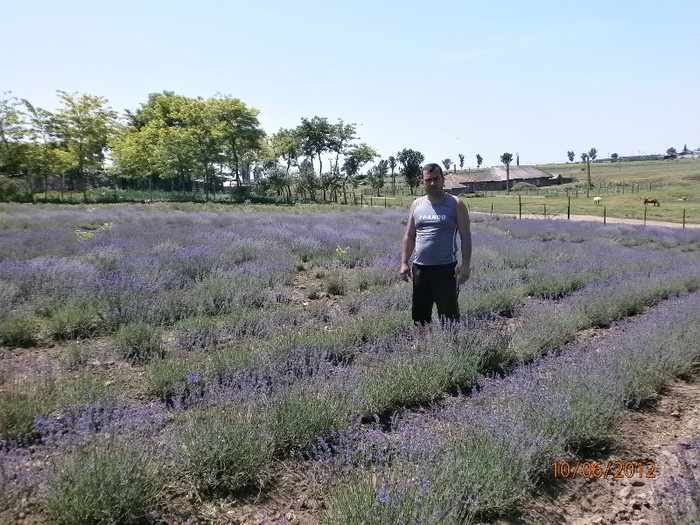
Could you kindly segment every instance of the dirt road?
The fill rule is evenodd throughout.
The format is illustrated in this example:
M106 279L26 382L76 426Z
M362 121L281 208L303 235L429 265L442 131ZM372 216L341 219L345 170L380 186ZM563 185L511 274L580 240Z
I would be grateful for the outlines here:
M682 228L684 227L681 223L661 221L647 220L645 225L644 220L610 217L605 218L605 224L618 224L641 225L659 227ZM540 214L523 214L521 218L526 219L549 220L567 220L566 215L550 215L544 216ZM569 220L576 221L585 221L603 224L603 217L597 216L575 215L571 215ZM694 224L686 223L684 229L700 229L700 224ZM511 214L504 214L503 217L517 218L517 215ZM472 215L489 215L485 213L472 212Z

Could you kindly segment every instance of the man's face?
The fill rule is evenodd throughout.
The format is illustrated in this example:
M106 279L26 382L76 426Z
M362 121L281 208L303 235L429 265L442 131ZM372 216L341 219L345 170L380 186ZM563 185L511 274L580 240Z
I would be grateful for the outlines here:
M444 177L436 170L431 173L427 171L423 171L423 175L422 182L428 195L439 195L443 191L444 185Z

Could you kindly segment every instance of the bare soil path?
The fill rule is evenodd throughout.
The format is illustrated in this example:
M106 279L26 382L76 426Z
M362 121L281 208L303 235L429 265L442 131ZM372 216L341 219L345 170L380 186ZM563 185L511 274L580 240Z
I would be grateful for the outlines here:
M612 217L608 217L604 219L606 224L617 224L640 225L675 228L700 229L700 224L686 223L685 226L681 223L675 222L649 220L645 221L637 219L633 219ZM567 220L567 215L550 215L544 216L540 214L523 214L522 219L555 220ZM604 220L602 216L580 215L571 215L569 219L573 221L582 221L593 222L603 224ZM507 217L516 218L518 215L510 214L506 214ZM472 212L472 214L476 214L487 215L479 212Z
M700 371L684 380L678 379L662 394L642 409L627 411L609 450L603 456L581 459L582 463L600 461L604 467L610 462L635 463L636 473L631 477L616 477L611 473L619 470L615 465L609 476L582 476L552 479L521 512L518 519L500 521L501 525L531 524L552 525L611 525L615 524L656 525L665 523L659 497L668 496L666 484L673 478L683 478L683 472L676 452L700 432ZM639 462L644 466L644 476L639 478ZM647 476L653 463L653 478Z

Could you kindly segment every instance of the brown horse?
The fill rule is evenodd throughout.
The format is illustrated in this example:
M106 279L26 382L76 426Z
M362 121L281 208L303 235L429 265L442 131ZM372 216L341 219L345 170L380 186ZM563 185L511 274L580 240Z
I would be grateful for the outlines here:
M658 199L656 198L645 198L644 201L644 205L652 204L654 206L660 206L660 203Z

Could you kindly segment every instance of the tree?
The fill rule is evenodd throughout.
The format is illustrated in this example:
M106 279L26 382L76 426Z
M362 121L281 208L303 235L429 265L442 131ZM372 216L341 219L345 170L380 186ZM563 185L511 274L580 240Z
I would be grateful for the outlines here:
M421 177L421 169L424 158L423 154L418 151L406 148L397 153L397 159L401 166L401 172L409 187L410 193L413 194L415 188L416 188L420 185Z
M509 166L513 159L513 154L507 152L502 154L500 158L501 162L505 165L507 170L506 187L506 192L509 193L510 187Z
M63 146L70 154L75 167L75 172L78 182L86 189L86 178L90 179L91 186L95 186L95 174L103 168L104 154L107 146L117 127L117 113L106 106L107 100L101 97L84 94L70 93L58 90L59 97L62 106L55 115L53 134L63 142Z
M336 153L335 159L335 163L332 169L333 174L339 175L340 170L339 165L339 158L341 154L345 154L350 144L356 137L356 124L344 124L341 118L337 124L331 126L328 146L329 150Z
M687 144L685 144L682 151L683 154L689 154L690 152L691 151L687 148Z
M446 158L442 161L445 168L445 173L447 173L452 165L453 163L451 159L450 158Z
M237 99L226 96L222 98L211 98L206 101L206 110L212 113L211 117L215 124L214 134L223 154L228 160L228 165L238 185L241 183L240 176L241 159L247 156L248 159L255 158L262 148L262 141L265 136L264 132L260 127L258 119L259 110L252 108L248 108L246 104Z
M0 174L11 176L20 175L24 161L26 150L24 146L24 140L26 132L24 125L24 115L21 109L21 102L15 97L11 97L9 92L4 92L0 96L5 98L0 98Z
M307 197L315 201L316 197L316 191L319 186L319 178L315 175L312 163L311 163L310 159L304 159L299 166L299 173L296 178L296 184L297 192L303 197Z
M611 158L613 162L617 160L618 160L619 156L618 153L612 153L611 156Z
M395 190L396 183L395 178L395 169L397 165L397 161L395 157L393 156L389 156L388 159L389 167L391 171L392 187Z
M280 196L284 196L291 201L291 191L292 177L288 172L278 166L273 166L267 174L266 180L267 180L271 188Z
M481 164L482 164L483 160L482 156L479 154L476 155L477 164L477 168L480 168Z
M298 158L303 154L302 141L297 129L287 129L282 128L277 132L270 137L270 146L275 160L281 157L286 164L286 171L288 175L292 166L298 164Z
M53 176L61 176L61 193L63 189L63 176L72 166L72 156L58 141L52 134L55 116L50 112L41 108L35 107L27 101L22 100L27 110L27 127L25 135L28 140L26 144L25 165L31 178L36 175L42 178L45 199L48 195L49 179Z
M377 173L385 177L388 173L389 168L389 164L387 160L386 160L381 159L377 164Z
M460 170L462 170L464 165L465 157L463 154L458 154L460 167Z
M302 141L302 150L309 160L313 163L314 157L318 157L319 165L319 174L323 173L322 166L322 154L330 149L333 127L328 122L326 118L315 116L311 119L302 118L302 122L297 129Z
M384 187L385 181L385 173L383 174L380 169L379 165L370 169L367 174L368 180L372 188L376 191L376 195L380 197L380 190Z
M597 157L597 152L596 148L591 148L588 153L582 153L581 156L582 161L586 162L587 174L587 183L589 188L593 188L591 177L591 170L590 165L591 161Z
M351 181L358 174L361 167L371 161L378 156L377 152L372 148L363 143L362 143L349 151L345 157L343 168L345 175L342 186L344 194L346 189L346 183Z
M575 158L575 152L573 151L568 151L567 154L568 158L570 162L573 162Z
M669 148L668 148L666 152L668 156L673 157L677 155L677 150L673 147Z

